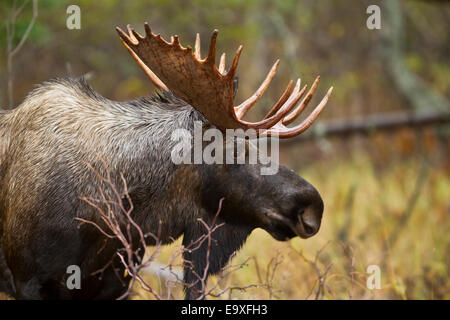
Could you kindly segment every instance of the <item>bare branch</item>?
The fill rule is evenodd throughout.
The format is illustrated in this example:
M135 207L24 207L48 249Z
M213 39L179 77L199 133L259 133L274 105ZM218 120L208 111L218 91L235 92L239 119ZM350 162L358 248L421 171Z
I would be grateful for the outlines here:
M14 80L13 69L13 58L21 49L28 38L33 27L37 19L38 15L38 0L33 0L32 8L33 14L25 32L19 42L17 46L13 49L13 42L15 34L15 27L17 18L23 10L29 0L25 0L19 8L16 8L16 0L14 0L13 3L10 14L10 19L6 23L7 52L7 91L9 107L13 107L14 103L13 94L13 84Z
M38 16L38 0L33 0L33 15L31 20L27 28L18 45L12 50L10 54L11 56L12 57L19 52L26 41L35 23Z

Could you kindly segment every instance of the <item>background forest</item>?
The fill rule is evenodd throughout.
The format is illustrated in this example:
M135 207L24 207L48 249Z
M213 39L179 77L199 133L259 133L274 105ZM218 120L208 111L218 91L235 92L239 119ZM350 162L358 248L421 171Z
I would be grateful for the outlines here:
M196 32L203 37L203 53L207 50L209 36L216 27L219 31L218 51L227 53L227 66L239 44L244 45L238 70L239 86L236 102L240 103L255 91L276 59L281 58L279 71L267 93L249 115L250 120L260 119L276 101L290 79L302 78L302 82L311 85L317 75L321 75L321 81L313 103L317 103L331 85L335 88L327 107L309 133L282 143L280 160L316 186L326 203L321 231L310 240L295 239L287 243L277 242L262 230L255 230L231 264L240 266L239 270L224 277L211 278L210 282L219 298L254 299L450 299L450 126L450 1L392 0L388 1L244 0L213 1L209 0L174 1L170 0L78 0L0 0L0 107L10 109L18 105L35 85L54 77L69 76L85 76L96 91L109 99L126 100L153 93L154 89L138 66L123 47L114 28L130 24L143 34L143 22L148 21L154 30L167 39L177 33L183 45L193 45ZM66 26L67 6L77 4L81 10L81 30L69 30ZM368 18L367 7L376 3L381 9L381 29L370 29L365 25ZM150 275L148 281L171 298L182 298L180 285L167 286ZM380 289L369 289L366 283L373 265L379 267L381 278ZM159 263L166 263L179 242L163 248L158 256ZM134 299L152 298L144 289L136 288Z

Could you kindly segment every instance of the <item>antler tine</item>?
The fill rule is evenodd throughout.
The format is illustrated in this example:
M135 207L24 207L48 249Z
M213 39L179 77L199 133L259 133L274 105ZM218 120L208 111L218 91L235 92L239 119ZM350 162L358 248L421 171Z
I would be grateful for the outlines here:
M227 71L226 76L229 79L234 80L234 78L239 60L243 47L244 46L240 45L237 50L231 65L230 69Z
M211 66L215 66L216 47L216 42L218 34L218 30L216 29L215 29L212 34L211 37L208 55L206 59L206 63L210 64Z
M304 110L314 94L318 86L318 84L320 80L320 76L318 76L315 80L313 84L307 94L298 107L284 118L282 122L285 126L293 122L303 111Z
M326 105L333 90L333 87L331 87L320 103L317 106L303 122L296 126L292 128L288 128L281 123L277 124L274 128L268 130L261 135L267 136L271 136L275 135L281 138L288 138L296 136L302 133L310 127L317 118L322 111Z
M226 55L224 52L221 56L220 60L219 67L218 69L221 74L224 74L225 70L226 59Z
M138 43L139 41L144 39L144 37L138 33L135 29L131 27L128 23L127 28L129 35L133 42Z
M138 40L136 36L134 35L133 30L131 26L131 25L128 24L127 27L128 35L132 42L133 41L134 43L138 43Z
M306 86L304 87L300 90L301 83L301 79L298 79L293 91L287 100L275 114L266 120L271 120L262 128L267 129L268 129L276 124L288 114L295 106L298 102L303 94L306 88Z
M198 32L196 35L196 39L194 49L195 57L199 60L201 60L201 44L200 35Z
M299 92L298 90L300 86L301 80L299 79L298 78L297 83L293 93L291 93L292 89L292 83L293 85L292 79L289 83L287 87L282 95L275 105L272 108L266 115L263 119L266 119L277 113L277 112L285 103L292 95L296 95L295 99L291 100L290 104L291 106L289 110L291 110L302 96L307 86L305 85Z
M120 40L122 40L122 42L125 42L128 46L128 44L132 44L132 40L130 39L129 35L124 32L123 30L116 26L116 31L118 32Z
M291 111L297 104L303 95L307 87L306 85L300 90L299 91L300 85L300 80L299 78L296 86L296 90L295 88L294 91L288 99L289 99L287 103L289 103L289 108L287 112L284 114L288 115ZM283 117L283 118L284 119L286 116Z
M263 119L266 119L275 114L278 109L283 105L291 94L292 90L293 81L291 80L290 80L285 90L279 99L276 103L271 109L265 116Z
M268 129L279 123L287 113L289 113L296 104L305 91L305 87L301 90L299 89L301 82L299 78L292 93L287 100L276 113L272 116L266 119L264 119L258 122L252 123L247 122L240 120L240 122L246 125L250 128L259 129Z
M235 107L236 115L238 119L242 119L248 111L262 96L270 84L276 73L280 60L277 60L274 64L261 85L255 93L249 98L239 105L240 106Z
M144 24L144 28L146 33L147 38L148 37L152 35L152 32L150 27L148 23L149 22L145 22Z

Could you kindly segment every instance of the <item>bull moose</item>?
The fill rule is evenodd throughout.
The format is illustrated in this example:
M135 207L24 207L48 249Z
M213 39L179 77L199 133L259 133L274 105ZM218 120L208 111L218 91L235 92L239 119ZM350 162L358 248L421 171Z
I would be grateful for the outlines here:
M202 58L198 33L194 48L181 46L177 36L173 36L169 42L154 34L146 22L144 37L128 25L127 32L117 28L121 41L158 89L154 96L125 102L111 101L99 95L82 79L59 78L45 82L32 91L16 109L0 113L0 287L16 299L115 299L123 293L130 279L124 276L124 268L117 260L103 271L101 277L93 273L115 259L120 244L113 239L107 239L95 228L86 224L80 227L79 218L100 223L97 210L79 198L86 195L97 197L102 183L93 171L110 174L111 179L117 186L121 186L121 177L125 178L133 205L133 218L143 231L156 233L160 227L159 240L165 244L183 235L183 245L187 245L203 234L204 230L198 219L211 223L222 198L224 202L217 220L225 224L213 233L214 242L210 249L208 274L215 274L225 266L230 256L240 248L253 229L262 228L280 242L297 236L307 238L316 234L320 226L324 205L317 189L284 165L273 175L260 175L260 164L174 164L170 156L174 144L170 133L179 128L193 131L195 121L222 131L229 129L256 129L259 136L289 138L299 135L313 123L328 101L332 88L304 121L293 127L287 127L304 110L317 88L319 76L302 100L306 87L291 82L263 120L256 122L243 121L244 115L261 97L275 75L279 61L275 63L260 87L252 96L236 107L233 102L236 89L236 71L242 46L237 50L230 68L226 70L224 53L216 65L216 29L212 35L207 56ZM187 300L199 297L194 274L200 274L206 264L206 249L203 244L198 250L184 253L184 259L192 263L184 268L185 291ZM82 274L81 289L70 290L65 283L68 265L79 265ZM147 245L153 245L155 240L149 236ZM249 141L248 137L235 137Z

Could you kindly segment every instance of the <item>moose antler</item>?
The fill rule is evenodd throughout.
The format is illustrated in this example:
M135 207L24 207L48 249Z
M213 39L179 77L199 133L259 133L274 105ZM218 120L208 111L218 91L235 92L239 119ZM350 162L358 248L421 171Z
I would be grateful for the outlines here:
M291 80L280 98L263 120L256 122L247 122L242 119L248 111L262 96L270 84L277 70L279 59L274 64L259 88L253 95L238 106L233 105L233 82L242 48L240 45L227 72L225 66L225 53L221 56L219 67L216 66L216 41L218 33L215 29L211 37L208 55L202 60L200 49L200 37L197 33L194 52L191 47L184 48L180 43L178 36L173 36L170 43L166 41L159 35L153 34L148 24L145 22L145 38L128 25L128 34L116 27L123 44L143 69L154 84L163 91L171 90L175 95L184 100L203 114L208 121L223 130L228 128L257 129L260 136L267 136L276 135L282 138L287 138L295 136L306 130L315 120L326 105L333 89L331 86L324 98L307 118L297 126L291 128L285 127L295 120L305 108L316 90L320 78L318 76L310 90L300 104L294 109L306 90L306 85L302 88L299 78L293 89Z

